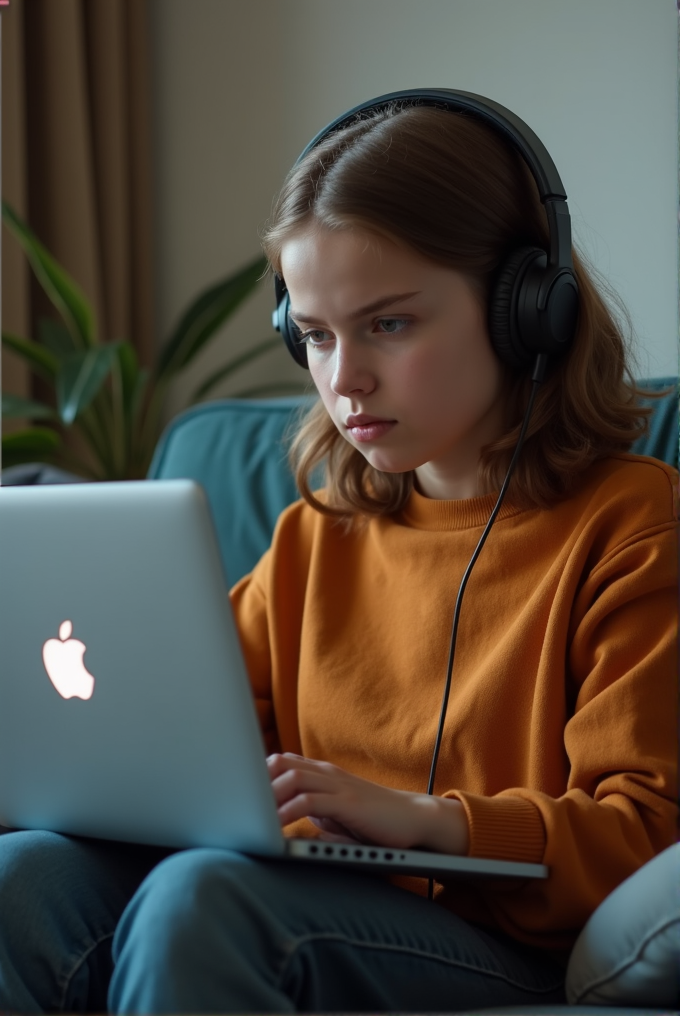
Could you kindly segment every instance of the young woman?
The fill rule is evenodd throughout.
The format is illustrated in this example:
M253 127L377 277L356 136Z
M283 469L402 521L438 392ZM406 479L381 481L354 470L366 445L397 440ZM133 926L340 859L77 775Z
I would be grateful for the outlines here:
M469 117L437 109L396 105L376 111L324 140L291 171L264 237L265 251L289 292L291 326L304 347L319 399L294 441L301 500L283 513L265 557L231 594L269 754L268 763L282 824L290 834L548 864L550 878L511 884L454 881L436 886L429 901L425 879L387 878L252 859L217 850L190 850L161 859L158 851L87 843L49 834L17 833L0 839L0 1011L93 1011L107 1003L115 1012L214 1012L443 1011L563 1000L564 960L586 918L616 885L673 840L675 818L675 574L673 469L625 451L643 426L619 328L582 263L574 256L580 303L575 337L564 356L549 358L508 492L467 586L460 615L450 695L432 795L426 793L449 652L451 619L462 576L497 500L532 389L532 365L505 363L490 340L489 310L502 266L518 247L548 248L546 216L526 164L495 131ZM326 489L312 493L310 475L326 463Z

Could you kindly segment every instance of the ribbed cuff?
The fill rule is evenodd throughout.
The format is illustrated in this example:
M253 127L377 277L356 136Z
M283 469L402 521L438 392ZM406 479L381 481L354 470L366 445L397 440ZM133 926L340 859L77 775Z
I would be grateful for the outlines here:
M468 856L534 863L541 863L543 859L546 837L542 818L537 806L519 796L503 795L488 797L455 791L442 796L459 800L465 808L469 825L469 845Z
M286 825L282 828L283 835L287 838L293 838L314 839L319 837L321 830L311 822L308 818L304 817Z

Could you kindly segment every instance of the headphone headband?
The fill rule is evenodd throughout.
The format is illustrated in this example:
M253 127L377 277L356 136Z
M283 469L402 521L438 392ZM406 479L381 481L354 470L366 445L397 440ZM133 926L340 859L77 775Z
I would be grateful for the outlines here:
M467 113L489 126L515 148L530 169L546 212L549 235L548 252L535 248L521 248L511 260L511 270L501 272L490 310L490 324L495 348L501 358L513 365L529 362L535 352L557 354L566 351L575 331L578 308L578 286L574 275L571 245L571 225L564 187L554 163L543 143L528 125L513 112L492 100L473 93L448 89L411 89L385 94L357 105L332 121L311 140L296 161L296 165L326 138L362 119L362 115L394 103L402 103L406 106L426 106L461 113ZM277 276L275 283L277 309L273 313L274 327L281 332L292 355L300 365L307 367L306 349L295 342L287 317L289 305L285 284Z
M513 112L494 101L474 93L449 89L411 89L384 94L360 104L347 111L323 128L307 145L296 162L302 161L307 154L328 136L361 118L361 114L397 102L415 106L428 106L458 112L468 112L503 134L510 143L518 150L530 167L535 178L542 203L551 199L566 200L567 196L555 165L546 148L531 128Z

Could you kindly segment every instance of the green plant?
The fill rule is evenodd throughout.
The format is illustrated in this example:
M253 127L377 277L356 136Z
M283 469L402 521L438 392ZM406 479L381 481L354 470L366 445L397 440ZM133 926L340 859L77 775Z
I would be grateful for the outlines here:
M233 275L207 288L187 307L150 370L140 367L135 349L129 341L99 342L94 314L82 291L7 203L2 203L2 219L21 245L40 284L60 317L41 320L34 340L3 332L2 343L27 363L33 373L45 383L51 396L46 402L2 394L2 417L28 419L32 426L2 437L3 467L30 461L52 462L96 480L131 479L145 476L161 427L161 414L169 383L194 360L233 313L253 291L265 269L265 259L257 257ZM280 339L268 338L222 365L195 390L189 403L204 399L219 382L280 345ZM282 383L239 392L245 397L302 389ZM72 428L82 436L83 454L64 443L65 433Z

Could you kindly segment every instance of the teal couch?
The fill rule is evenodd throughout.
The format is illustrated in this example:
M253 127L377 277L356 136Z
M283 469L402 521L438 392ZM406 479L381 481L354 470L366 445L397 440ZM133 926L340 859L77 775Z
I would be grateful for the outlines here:
M148 475L152 479L193 478L205 488L211 507L228 581L233 584L251 569L269 545L276 520L283 509L299 496L287 462L287 436L311 400L302 397L253 401L233 399L201 404L186 411L171 422L159 441ZM649 400L654 411L647 434L630 449L637 454L651 455L678 467L678 419L677 378L664 378L642 382L649 389L661 391L671 388L671 394L660 400Z
M263 401L226 400L194 407L172 421L160 440L149 473L149 479L192 478L204 487L211 507L228 581L231 585L250 570L268 546L277 517L298 495L286 460L287 439L299 414L310 404L308 398ZM505 1013L524 1012L539 1016L555 1013L593 1014L664 1013L680 1011L680 843L646 865L605 900L587 924L574 948L567 974L567 996L572 1005L499 1010ZM662 400L650 400L654 410L648 433L631 449L638 454L650 455L678 466L678 419L677 378L662 378L644 383L653 390L672 389Z

